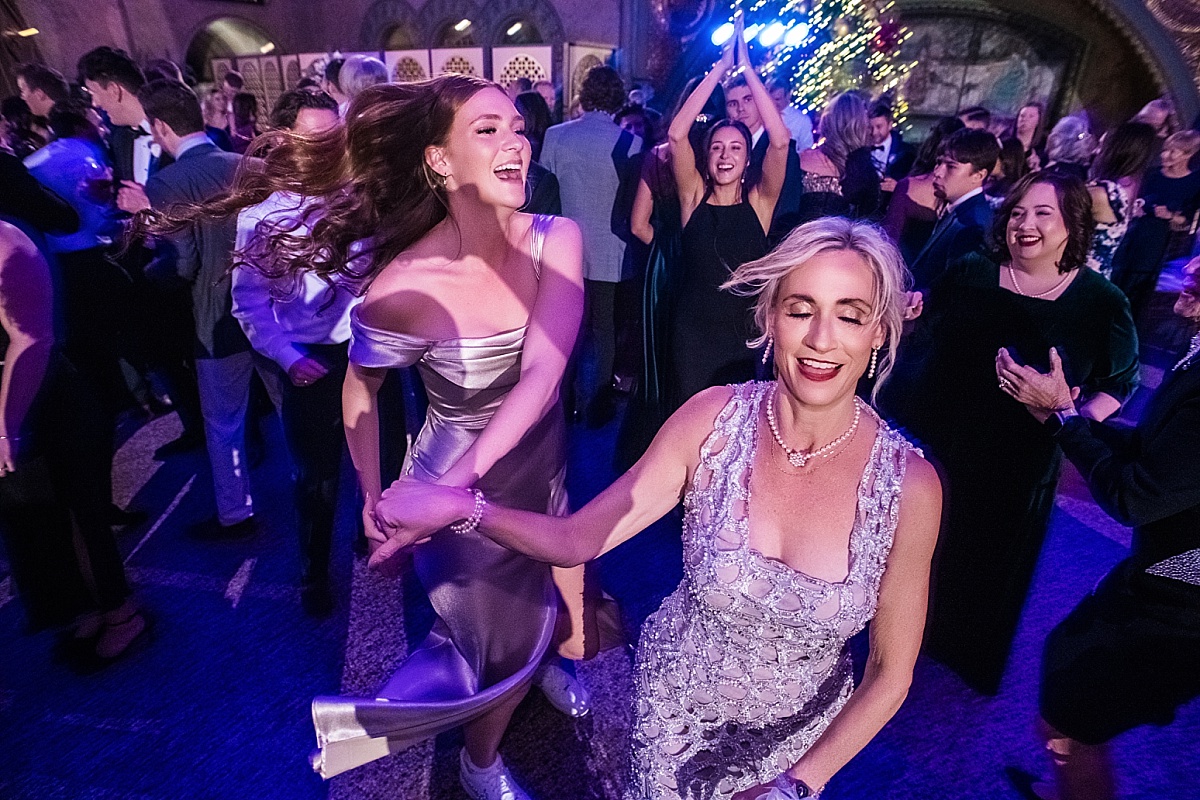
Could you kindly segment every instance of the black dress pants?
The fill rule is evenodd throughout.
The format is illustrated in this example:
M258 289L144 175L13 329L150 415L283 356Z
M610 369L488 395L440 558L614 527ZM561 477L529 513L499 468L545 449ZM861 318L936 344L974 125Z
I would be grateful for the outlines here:
M307 585L327 584L342 455L345 443L342 415L341 394L348 363L347 344L334 345L299 345L309 356L325 365L330 370L325 376L308 386L298 386L285 381L282 402L282 421L285 438L296 469L295 497L298 519L303 582Z

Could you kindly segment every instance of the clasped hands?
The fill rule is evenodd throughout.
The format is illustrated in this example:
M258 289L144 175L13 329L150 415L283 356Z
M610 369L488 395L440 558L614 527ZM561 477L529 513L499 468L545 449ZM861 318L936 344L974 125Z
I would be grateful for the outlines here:
M1055 348L1050 348L1049 357L1051 368L1047 374L1030 367L1018 364L1011 356L1006 348L1001 348L996 357L996 373L1000 389L1022 403L1039 422L1044 422L1052 413L1072 407L1081 392L1078 387L1070 387L1065 377L1061 358Z
M460 512L464 495L472 502L470 494L454 487L429 483L410 477L402 477L385 490L374 504L368 502L364 510L364 528L372 550L368 565L379 568L404 549L428 541L435 532L465 517Z

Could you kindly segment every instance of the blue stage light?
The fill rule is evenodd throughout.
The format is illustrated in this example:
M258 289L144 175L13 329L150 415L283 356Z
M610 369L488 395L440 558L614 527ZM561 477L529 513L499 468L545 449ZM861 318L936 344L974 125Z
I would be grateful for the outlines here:
M721 46L725 44L733 35L734 31L734 24L730 22L726 22L715 29L710 39L714 45Z
M774 21L766 26L759 35L758 40L761 45L765 47L771 47L778 43L784 36L786 32L786 28L780 21Z
M760 24L756 23L745 28L744 33L744 40L748 42L752 41L762 30L764 26Z
M784 36L784 45L788 47L796 47L800 46L808 35L811 27L806 23L800 22L789 28Z

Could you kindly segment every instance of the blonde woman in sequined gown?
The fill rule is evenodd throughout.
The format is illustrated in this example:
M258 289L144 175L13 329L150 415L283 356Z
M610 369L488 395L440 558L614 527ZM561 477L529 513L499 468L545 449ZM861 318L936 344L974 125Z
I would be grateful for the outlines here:
M476 520L483 535L541 561L562 565L583 563L621 544L684 501L684 580L642 629L637 658L633 769L625 794L629 800L696 798L755 800L777 788L812 797L889 721L905 698L921 642L931 560L940 517L941 491L934 469L855 395L855 386L873 362L881 380L894 360L905 300L903 267L895 249L875 227L832 217L800 226L769 256L740 267L729 284L756 297L756 324L772 347L777 380L705 389L670 418L640 462L597 498L572 516L556 518L485 504L469 491L401 480L385 492L375 511L390 540L374 556L377 562L456 520ZM854 689L846 641L871 621L870 656L861 686Z

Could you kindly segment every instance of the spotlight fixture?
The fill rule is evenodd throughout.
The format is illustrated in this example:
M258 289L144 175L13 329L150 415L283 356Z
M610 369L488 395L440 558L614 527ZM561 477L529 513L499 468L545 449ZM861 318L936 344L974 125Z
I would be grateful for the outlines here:
M273 42L268 42L259 48L260 53L265 55L274 51L276 46Z
M517 22L512 25L506 30L506 35L510 37L516 35L523 27L523 22Z
M40 33L39 29L32 27L16 31L16 35L20 37L25 38L31 37L39 34Z
M751 41L763 30L764 26L760 24L756 23L744 29L744 39L747 43Z
M468 19L464 18L454 25L454 30L461 33L466 30L472 25L472 21Z

